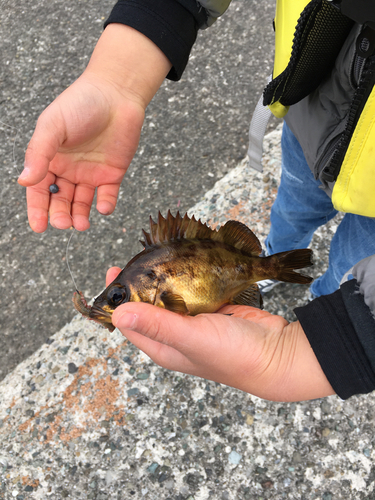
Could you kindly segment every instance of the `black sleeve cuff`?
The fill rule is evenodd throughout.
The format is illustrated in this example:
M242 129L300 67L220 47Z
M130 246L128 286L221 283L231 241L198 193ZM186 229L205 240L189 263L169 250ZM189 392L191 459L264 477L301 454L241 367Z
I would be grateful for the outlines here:
M295 313L328 380L335 391L342 399L346 399L353 395L370 392L375 389L375 375L370 362L358 337L345 305L341 290L337 290L333 294L317 298L305 306L295 309ZM366 307L362 298L363 306Z
M197 12L193 14L183 6L177 0L119 0L113 9L109 17L105 23L104 27L111 23L118 23L127 25L144 34L160 48L172 64L173 66L167 77L172 80L179 80L187 64L191 49L196 39L198 28L199 18L206 15L204 10L196 8ZM195 1L193 5L198 5Z
M369 308L364 301L364 297L359 290L359 286L356 280L352 278L352 280L345 282L340 288L345 306L352 323L355 329L360 342L365 351L366 355L369 360L375 374L375 319Z

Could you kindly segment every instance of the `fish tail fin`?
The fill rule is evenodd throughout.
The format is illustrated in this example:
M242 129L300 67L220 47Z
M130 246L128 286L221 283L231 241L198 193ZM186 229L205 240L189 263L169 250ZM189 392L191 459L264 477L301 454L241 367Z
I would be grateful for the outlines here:
M296 270L312 266L313 265L312 254L312 249L298 249L289 251L278 253L268 257L274 261L275 265L276 274L273 278L281 281L302 284L308 284L312 282L313 278L307 275L295 272Z

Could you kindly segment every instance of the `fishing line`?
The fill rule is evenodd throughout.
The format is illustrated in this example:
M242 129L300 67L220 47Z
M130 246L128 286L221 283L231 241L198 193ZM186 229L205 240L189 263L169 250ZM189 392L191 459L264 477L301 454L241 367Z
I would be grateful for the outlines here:
M75 289L78 293L78 288L75 280L73 276L69 262L69 249L72 238L77 231L75 227L74 226L74 219L71 213L71 206L69 209L69 206L67 198L65 198L66 205L67 207L67 211L71 219L72 223L73 224L71 229L73 230L68 240L66 248L66 263Z
M69 249L72 238L77 230L74 227L74 219L70 212L68 201L65 197L65 201L68 209L68 212L73 224L73 231L68 240L66 248L65 256L67 267L73 283L75 290L78 290L78 288L71 269L68 258L69 256ZM13 165L16 169L19 177L20 172L17 166L15 152L17 138L18 138L20 131L18 128L8 124L0 120L0 124L17 132L13 140L12 153ZM4 182L3 185L4 187Z
M18 168L16 163L15 152L16 141L18 137L20 131L21 130L16 127L10 125L0 120L0 124L6 127L16 131L16 134L13 140L12 154L13 164L13 165L16 169L18 173L19 176L20 174L20 172Z
M77 286L74 278L69 264L68 255L69 248L71 240L76 231L76 230L73 226L73 231L69 238L66 249L66 263L72 280L76 291L78 291L78 287ZM70 215L72 219L73 221L73 217Z
M20 131L21 130L13 126L7 124L1 120L0 119L0 124L1 124L6 127L7 127L16 131L16 134L14 138L13 143L12 153L13 163L19 175L20 175L20 173L17 166L15 156L15 146L18 135Z

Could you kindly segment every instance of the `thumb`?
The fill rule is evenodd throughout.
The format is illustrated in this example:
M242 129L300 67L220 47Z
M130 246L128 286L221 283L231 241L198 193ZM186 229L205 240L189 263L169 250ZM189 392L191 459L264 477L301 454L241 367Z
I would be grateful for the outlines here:
M46 177L50 163L55 156L59 148L65 139L65 127L61 115L56 111L57 107L52 103L40 116L37 122L35 130L26 150L25 156L24 169L19 178L18 183L26 187L32 186L39 183Z
M118 307L112 315L112 322L125 336L131 343L143 351L157 364L171 370L181 371L185 373L197 374L194 364L190 361L189 356L193 351L196 344L193 339L197 318L185 317L149 304L131 302Z
M181 344L186 345L186 338L192 330L192 322L195 318L180 315L146 303L128 302L115 310L112 316L112 321L114 325L122 331L129 329L137 332L155 342L168 345L177 349L181 348Z

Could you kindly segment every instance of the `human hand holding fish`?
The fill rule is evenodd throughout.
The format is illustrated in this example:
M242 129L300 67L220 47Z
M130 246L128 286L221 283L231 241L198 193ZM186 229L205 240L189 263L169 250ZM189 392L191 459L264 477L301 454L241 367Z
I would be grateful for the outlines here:
M258 239L248 227L237 221L229 221L217 231L192 217L168 214L166 219L159 214L157 223L150 218L150 233L144 232L144 250L130 260L124 269L112 268L107 275L107 288L96 298L92 307L88 306L81 292L76 292L73 299L76 309L85 316L103 325L111 331L116 327L133 343L163 367L195 375L229 385L266 399L285 401L301 400L322 397L333 392L298 321L290 324L284 318L260 310L261 299L256 282L267 277L297 283L311 283L311 277L294 271L311 265L311 250L305 249L284 252L267 257L260 256L261 246Z
M72 226L81 231L88 229L90 209L97 189L97 210L104 215L109 215L114 211L121 182L137 148L144 117L145 109L167 74L171 65L166 57L156 45L141 33L125 25L111 24L104 31L83 74L41 114L25 155L25 167L18 182L27 188L27 200L29 224L34 231L40 233L47 229L49 215L51 225L59 229L66 229ZM57 184L58 192L51 194L48 187L53 184Z
M157 364L167 369L197 376L233 387L265 399L277 401L298 401L318 398L335 394L321 368L299 322L288 323L284 318L250 306L233 305L225 306L213 314L201 314L197 316L183 316L149 304L129 302L115 309L112 318L113 323L127 339L144 352ZM112 267L107 274L107 284L113 281L121 269Z

